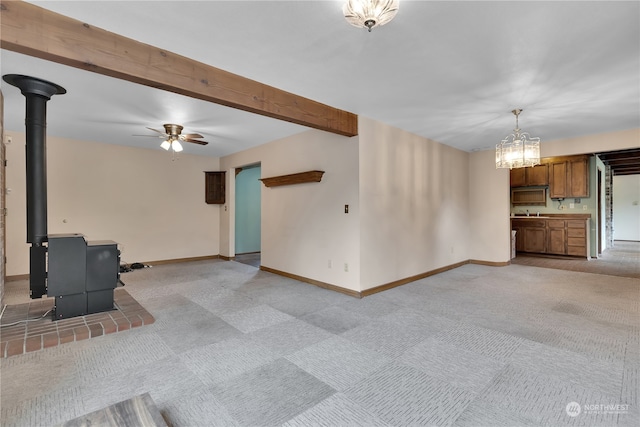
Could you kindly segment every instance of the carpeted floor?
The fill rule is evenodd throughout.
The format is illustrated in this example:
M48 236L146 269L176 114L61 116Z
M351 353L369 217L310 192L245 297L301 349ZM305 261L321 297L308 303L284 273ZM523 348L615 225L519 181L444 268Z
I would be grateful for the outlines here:
M521 253L511 262L514 264L583 272L635 278L640 280L640 242L626 241L615 241L613 247L604 251L597 259L588 260L584 258L577 258L550 256L537 256Z
M245 264L218 260L159 266L122 275L128 292L152 314L157 322L144 327L0 360L1 378L1 426L35 426L56 424L148 391L170 425L181 426L415 426L421 425L486 426L636 426L640 420L638 389L640 370L640 282L636 279L518 265L503 267L468 265L359 300L265 272ZM8 297L15 298L27 289L27 282L9 282Z

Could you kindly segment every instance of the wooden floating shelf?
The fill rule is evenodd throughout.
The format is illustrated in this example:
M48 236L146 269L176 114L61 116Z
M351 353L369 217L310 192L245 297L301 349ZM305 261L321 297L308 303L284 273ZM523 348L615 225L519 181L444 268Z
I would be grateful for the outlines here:
M324 171L313 170L315 171L310 171L292 174L260 179L266 187L271 187L297 184L313 182L320 182L324 173Z

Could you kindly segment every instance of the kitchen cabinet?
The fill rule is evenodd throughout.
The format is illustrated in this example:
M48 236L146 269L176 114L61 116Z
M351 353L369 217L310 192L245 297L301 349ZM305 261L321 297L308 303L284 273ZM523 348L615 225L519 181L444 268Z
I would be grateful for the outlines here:
M225 204L225 177L226 175L224 171L205 171L205 202L208 204Z
M534 205L541 206L547 206L546 188L513 188L511 191L511 202L513 206L520 205L525 205L530 206Z
M550 198L562 198L566 197L567 191L566 192L567 184L567 162L555 162L550 164L550 179L549 194Z
M521 187L526 186L525 166L520 168L515 168L510 170L510 187Z
M547 232L546 227L546 222L543 218L529 217L526 219L512 219L512 229L516 231L516 251L525 252L546 253L546 236Z
M549 163L549 194L551 199L562 198L584 198L589 197L589 160L588 156L576 156L568 158L553 160Z
M527 217L511 218L512 230L516 230L516 252L542 253L546 254L590 257L589 220L589 215L581 215L558 215L545 218L539 217Z
M585 221L575 220L567 220L567 255L584 256L590 258L589 247L589 241L590 241L588 232L589 228L589 219Z
M510 186L513 187L536 186L545 186L549 184L549 180L548 176L549 166L546 164L541 164L531 167L527 167L512 169L510 171Z
M576 198L585 197L585 198L589 197L589 160L586 156L578 159L573 159L567 162L568 168L568 197Z
M561 220L555 219L553 220L548 220L547 223L548 234L547 237L547 253L563 255L566 254L566 236L567 238L566 229L566 220Z
M543 227L525 227L523 230L523 238L524 236L523 248L524 252L546 253L546 229Z

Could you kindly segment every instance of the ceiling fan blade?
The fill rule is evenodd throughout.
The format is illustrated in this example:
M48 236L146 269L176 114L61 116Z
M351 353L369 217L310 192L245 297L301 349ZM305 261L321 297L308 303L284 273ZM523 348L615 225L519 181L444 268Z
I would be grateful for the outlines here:
M181 135L188 139L189 138L203 138L203 136L199 134L195 133L190 133L186 134L183 134Z
M166 138L166 135L162 136L156 135L143 135L135 134L131 136L142 137L160 138Z
M194 143L202 145L207 145L208 143L207 141L203 141L189 138L184 138L183 141L187 142Z
M148 129L155 132L165 135L166 135L166 132L164 131L162 131L148 127L146 128Z

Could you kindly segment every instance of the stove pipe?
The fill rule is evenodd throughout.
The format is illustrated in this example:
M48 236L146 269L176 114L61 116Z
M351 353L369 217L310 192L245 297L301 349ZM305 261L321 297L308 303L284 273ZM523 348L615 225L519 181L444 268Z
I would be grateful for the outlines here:
M47 241L47 183L46 160L46 103L54 94L65 94L66 90L59 85L37 78L14 74L2 76L6 82L19 88L26 99L26 116L25 120L26 134L27 234L27 242L32 244L30 251L30 274L31 298L38 298L46 293L46 249L42 244Z

